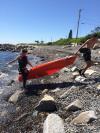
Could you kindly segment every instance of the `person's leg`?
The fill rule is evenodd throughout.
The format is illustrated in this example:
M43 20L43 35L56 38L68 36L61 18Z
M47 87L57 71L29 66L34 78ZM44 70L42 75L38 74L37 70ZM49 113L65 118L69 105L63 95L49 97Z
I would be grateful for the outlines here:
M22 74L23 80L23 88L26 88L26 84L27 80L28 72L27 70L23 70Z
M86 65L84 69L79 70L79 74L85 77L86 77L84 74L87 69L93 65L93 61L91 61L91 53L90 49L86 48L84 50L83 56L84 60L86 63Z
M84 74L87 69L92 66L93 66L94 62L93 64L93 61L88 61L87 60L86 65L84 69L82 69L81 74Z

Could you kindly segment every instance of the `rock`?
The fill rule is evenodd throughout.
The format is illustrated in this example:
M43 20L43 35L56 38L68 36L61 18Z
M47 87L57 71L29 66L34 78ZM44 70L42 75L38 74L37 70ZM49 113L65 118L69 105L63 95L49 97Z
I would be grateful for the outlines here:
M93 69L88 69L88 71L87 69L85 73L91 75L97 71L91 70Z
M100 90L100 83L97 87L98 90Z
M38 111L34 111L32 115L34 117L36 117L38 115Z
M44 84L44 80L41 80L41 83Z
M56 89L50 91L53 92L55 92L53 93L60 91L61 89L60 88L56 88Z
M66 72L70 72L70 69L69 69L65 67L62 69L61 70L62 73Z
M74 72L78 70L76 66L75 65L72 69L71 67L71 71Z
M44 97L35 108L37 111L42 112L50 112L57 111L56 102L55 104L54 98L48 95L45 95Z
M8 86L10 86L16 81L12 80L8 83Z
M75 79L75 81L81 82L85 81L86 78L81 76L77 76Z
M4 91L0 89L0 94L4 93L2 92Z
M64 128L64 123L62 119L56 114L49 114L46 119L43 126L43 133L65 133Z
M77 72L73 72L72 75L74 76L78 76L80 74Z
M95 116L95 112L90 110L91 111L86 111L79 114L79 116L78 116L72 120L71 124L86 124L92 122L92 121L97 119L96 114Z
M76 111L81 109L82 107L82 105L79 99L76 100L66 107L64 108L68 111Z
M75 88L77 87L73 86L65 92L60 96L61 100L63 98L65 98L70 94L73 89L77 89Z
M28 54L32 54L33 52L33 50L28 49Z
M21 90L17 90L9 99L9 102L11 102L15 104L19 99L19 98L22 93L22 91Z
M42 94L46 94L48 91L48 89L44 89L42 92Z
M2 117L4 117L9 113L5 110L1 112L0 115Z
M21 107L17 107L16 110L16 112L19 112L21 109Z
M100 51L97 52L100 54Z

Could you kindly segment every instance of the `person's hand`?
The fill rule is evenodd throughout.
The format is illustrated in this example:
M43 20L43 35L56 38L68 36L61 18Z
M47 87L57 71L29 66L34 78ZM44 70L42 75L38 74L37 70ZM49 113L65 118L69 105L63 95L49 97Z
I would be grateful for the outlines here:
M80 53L79 55L77 51L74 55L75 55L79 57L80 55Z

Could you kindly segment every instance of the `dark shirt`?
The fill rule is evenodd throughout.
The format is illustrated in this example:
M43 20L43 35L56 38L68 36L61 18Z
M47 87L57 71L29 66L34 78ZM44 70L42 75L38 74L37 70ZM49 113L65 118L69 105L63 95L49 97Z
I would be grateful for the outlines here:
M27 56L20 56L18 60L19 66L18 70L21 72L22 71L25 69L26 69L26 64L27 66L28 62Z

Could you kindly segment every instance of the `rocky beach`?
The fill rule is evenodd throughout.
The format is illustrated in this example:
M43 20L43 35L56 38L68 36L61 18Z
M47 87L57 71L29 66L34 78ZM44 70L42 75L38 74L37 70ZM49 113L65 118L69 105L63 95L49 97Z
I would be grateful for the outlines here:
M27 84L27 88L28 92L26 94L22 91L20 83L16 79L12 77L9 82L6 80L7 87L4 91L0 93L0 129L0 133L53 133L53 131L56 133L100 133L100 64L97 64L88 69L85 74L87 78L79 76L78 72L78 68L82 68L84 62L82 56L75 61L75 63L69 67L63 69L57 73L51 76L43 77L39 79L30 80ZM35 62L34 66L42 63L74 54L80 46L72 47L74 46L31 46L29 47L25 46L29 49L31 57L30 60L35 61L31 59L34 55L40 59ZM11 50L13 52L18 52L23 47L19 46L5 46L8 48L3 48L4 46L0 45L0 51L7 51ZM100 61L100 48L96 48L95 50L92 50L92 59L96 61Z

